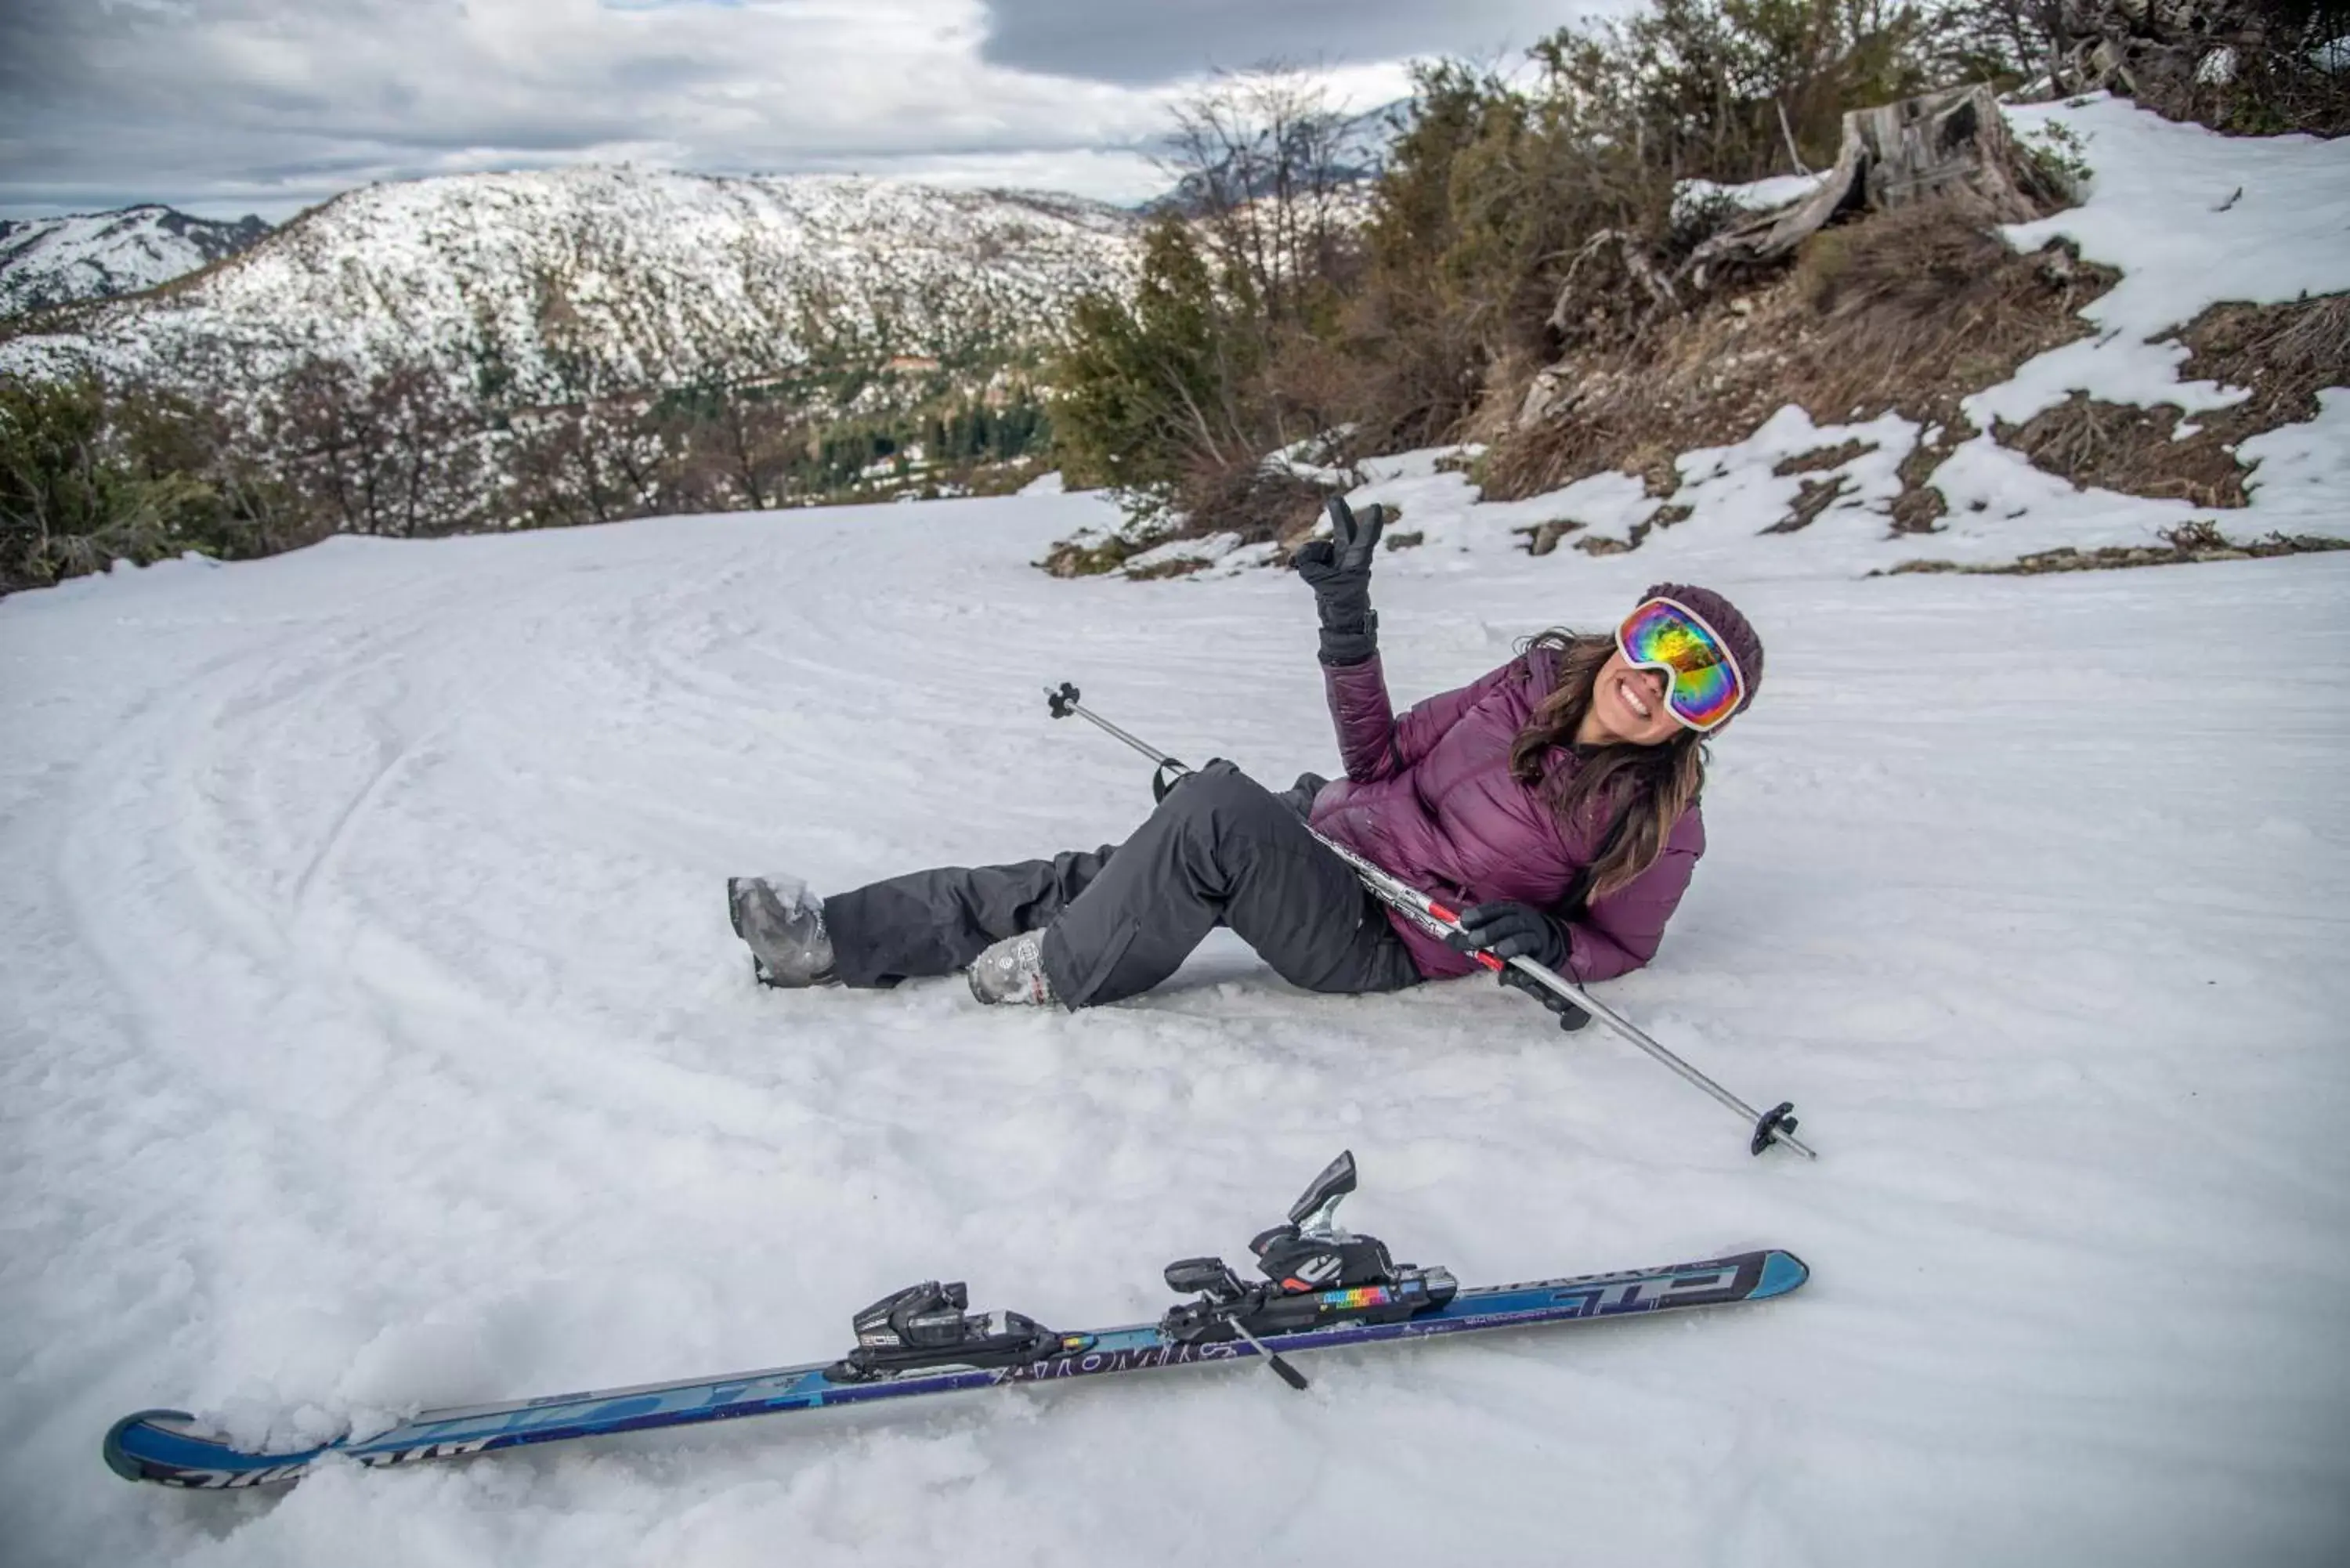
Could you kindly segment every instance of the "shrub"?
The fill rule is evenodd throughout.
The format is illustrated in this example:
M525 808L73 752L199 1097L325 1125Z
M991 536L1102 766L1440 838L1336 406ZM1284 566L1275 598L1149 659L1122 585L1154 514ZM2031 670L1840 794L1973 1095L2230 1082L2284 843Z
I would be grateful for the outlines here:
M1568 354L1631 348L1690 307L1672 278L1727 211L1677 203L1679 182L1696 176L1731 183L1833 161L1844 109L1908 96L1959 69L1958 31L1946 9L1885 0L1661 0L1634 18L1564 29L1535 47L1531 78L1447 61L1420 67L1357 228L1333 224L1328 117L1285 88L1221 85L1181 117L1182 198L1151 230L1137 297L1086 301L1055 373L1059 460L1074 483L1118 483L1184 514L1187 530L1279 534L1285 511L1255 475L1260 454L1310 434L1344 430L1354 452L1456 440L1488 406Z
M213 416L182 399L140 389L113 395L96 379L46 382L0 376L0 592L39 586L128 559L142 565L192 550L224 558L263 554L297 540L286 488L228 455Z

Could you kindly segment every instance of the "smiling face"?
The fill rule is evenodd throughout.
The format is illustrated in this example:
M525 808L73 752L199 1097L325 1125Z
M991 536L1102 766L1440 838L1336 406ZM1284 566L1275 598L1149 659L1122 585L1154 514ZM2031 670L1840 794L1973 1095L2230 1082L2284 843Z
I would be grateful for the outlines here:
M1592 699L1576 731L1575 741L1580 745L1629 744L1658 745L1672 739L1684 728L1665 706L1668 677L1661 670L1631 667L1618 648L1596 675Z

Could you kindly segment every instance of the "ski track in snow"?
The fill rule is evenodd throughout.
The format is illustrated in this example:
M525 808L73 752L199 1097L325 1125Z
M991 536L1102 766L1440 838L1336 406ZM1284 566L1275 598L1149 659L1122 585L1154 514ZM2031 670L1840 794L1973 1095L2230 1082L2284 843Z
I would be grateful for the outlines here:
M1795 1097L1822 1161L1750 1160L1734 1121L1624 1044L1551 1031L1534 1010L1474 980L1367 1000L1305 996L1220 938L1161 993L1079 1016L977 1010L955 979L876 993L761 992L725 922L723 877L781 868L827 889L920 864L1003 858L1117 839L1147 810L1146 769L1101 735L1045 718L1039 688L1074 679L1098 710L1192 761L1228 754L1272 783L1335 765L1304 589L1276 573L1153 584L1053 582L1025 563L1106 506L1087 496L697 519L411 545L347 539L263 563L124 571L1 603L0 1162L0 1532L9 1562L248 1564L1252 1562L1323 1553L1333 1538L1506 1563L2329 1563L2350 1540L2345 1045L2350 561L2338 556L2063 577L1856 579L1756 545L1704 561L1766 631L1764 695L1716 747L1706 859L1657 967L1607 988L1617 1003L1752 1102ZM1815 1268L1804 1293L1756 1309L1316 1357L1308 1397L1252 1373L1195 1373L617 1438L401 1472L329 1469L279 1496L204 1497L123 1485L98 1459L105 1424L134 1407L175 1404L290 1443L411 1408L807 1360L840 1350L854 1307L926 1276L1071 1328L1155 1316L1168 1259L1243 1246L1333 1152L1352 1146L1366 1172L1352 1222L1483 1283L1784 1244ZM1649 556L1524 558L1494 522L1490 548L1421 547L1379 563L1390 678L1403 701L1470 680L1544 624L1605 625L1659 569Z

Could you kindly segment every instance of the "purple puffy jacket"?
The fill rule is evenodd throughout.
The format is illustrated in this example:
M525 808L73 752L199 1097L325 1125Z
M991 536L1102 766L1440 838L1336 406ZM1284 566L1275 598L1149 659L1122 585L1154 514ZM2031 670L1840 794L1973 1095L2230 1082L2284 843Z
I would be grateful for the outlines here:
M1347 776L1323 788L1313 804L1310 825L1440 900L1464 905L1507 898L1554 910L1604 847L1604 821L1563 833L1549 803L1510 773L1511 744L1555 684L1555 659L1538 648L1463 688L1426 700L1399 719L1393 713L1379 659L1325 670L1326 691ZM1705 845L1700 811L1693 803L1674 826L1662 856L1633 882L1592 904L1570 923L1569 978L1585 982L1605 981L1643 966L1653 957ZM1424 976L1462 975L1477 966L1399 914L1389 913ZM1550 768L1579 766L1571 750L1556 748Z

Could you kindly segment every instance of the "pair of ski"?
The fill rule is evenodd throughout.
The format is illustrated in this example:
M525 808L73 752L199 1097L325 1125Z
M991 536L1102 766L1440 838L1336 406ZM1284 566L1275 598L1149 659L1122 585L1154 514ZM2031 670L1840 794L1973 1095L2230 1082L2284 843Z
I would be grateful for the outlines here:
M119 1420L104 1438L105 1462L124 1478L196 1489L236 1489L293 1482L316 1465L338 1459L380 1467L617 1433L871 1401L910 1399L962 1390L1260 1358L1297 1389L1307 1384L1283 1354L1544 1324L1580 1322L1764 1300L1796 1290L1809 1275L1800 1258L1774 1249L1660 1268L1462 1290L1445 1269L1395 1264L1383 1242L1337 1229L1335 1210L1357 1183L1352 1153L1341 1154L1276 1225L1251 1241L1262 1281L1245 1282L1219 1258L1189 1258L1168 1266L1170 1287L1192 1297L1156 1323L1077 1333L1055 1332L1019 1313L968 1314L963 1286L931 1282L893 1293L855 1315L856 1348L837 1362L426 1412L385 1432L279 1453L242 1448L179 1410L146 1410Z

